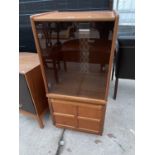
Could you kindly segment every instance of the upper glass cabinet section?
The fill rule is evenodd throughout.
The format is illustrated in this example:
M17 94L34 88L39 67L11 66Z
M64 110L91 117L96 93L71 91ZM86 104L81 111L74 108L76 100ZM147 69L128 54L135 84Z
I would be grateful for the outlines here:
M34 24L37 41L39 45L39 52L41 57L48 90L48 93L59 94L73 96L86 97L96 99L105 99L105 95L108 77L109 62L111 53L112 39L114 31L114 27L115 17L113 12L107 12L107 14L93 14L85 13L84 12L85 16L89 16L87 19L81 14L76 15L71 13L66 15L58 13L56 18L53 15L51 19L51 14L39 15L34 18ZM88 19L88 18L92 18L92 20Z

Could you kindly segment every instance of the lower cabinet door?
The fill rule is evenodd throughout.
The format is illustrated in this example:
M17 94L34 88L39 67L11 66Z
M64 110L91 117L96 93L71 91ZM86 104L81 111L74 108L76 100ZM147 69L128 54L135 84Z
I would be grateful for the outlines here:
M87 105L81 105L83 106L79 106L78 109L78 116L84 117L88 118L99 119L102 117L102 111L103 113L102 108L103 110L102 106L98 105L89 105L91 106Z
M65 114L74 115L76 115L77 111L76 110L76 106L69 104L65 104L62 102L63 103L59 102L54 102L53 104L52 102L54 112Z
M70 115L58 114L54 114L56 125L64 127L68 127L75 128L77 126L77 122L75 116Z
M97 133L100 131L100 122L101 124L100 120L90 119L86 118L78 117L78 128L84 130Z
M59 127L69 128L76 129L82 131L94 133L98 134L102 132L102 127L104 119L104 115L106 107L103 105L97 105L90 103L91 104L86 103L74 102L68 101L70 102L64 101L52 100L51 102L56 126Z

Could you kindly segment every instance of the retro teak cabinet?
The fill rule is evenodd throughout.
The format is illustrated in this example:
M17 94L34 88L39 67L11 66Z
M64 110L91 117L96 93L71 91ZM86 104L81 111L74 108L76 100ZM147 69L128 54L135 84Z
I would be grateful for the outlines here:
M34 53L30 53L22 52L19 55L19 109L21 113L31 116L38 120L38 121L40 128L43 128L44 127L42 119L42 116L46 110L47 110L48 106L43 79L41 72L39 58L38 59L38 54Z
M49 12L31 16L31 21L33 33L38 54L40 59L42 72L50 109L54 124L58 127L67 128L98 134L102 134L105 116L108 94L111 69L115 46L118 22L118 15L113 11L102 11L98 12L92 11L94 12Z

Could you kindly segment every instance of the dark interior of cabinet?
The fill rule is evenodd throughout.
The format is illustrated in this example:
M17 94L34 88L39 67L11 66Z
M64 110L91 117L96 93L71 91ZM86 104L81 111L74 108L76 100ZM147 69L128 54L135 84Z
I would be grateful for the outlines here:
M48 88L49 93L54 93L66 95L71 95L75 96L95 98L100 99L104 99L105 90L106 86L108 69L111 48L114 23L112 22L36 22L36 28L40 47L41 55L45 72Z

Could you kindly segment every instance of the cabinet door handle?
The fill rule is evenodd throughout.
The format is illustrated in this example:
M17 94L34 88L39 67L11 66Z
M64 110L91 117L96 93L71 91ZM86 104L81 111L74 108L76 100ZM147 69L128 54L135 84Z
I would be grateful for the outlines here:
M19 108L22 108L24 106L21 104L19 104Z

